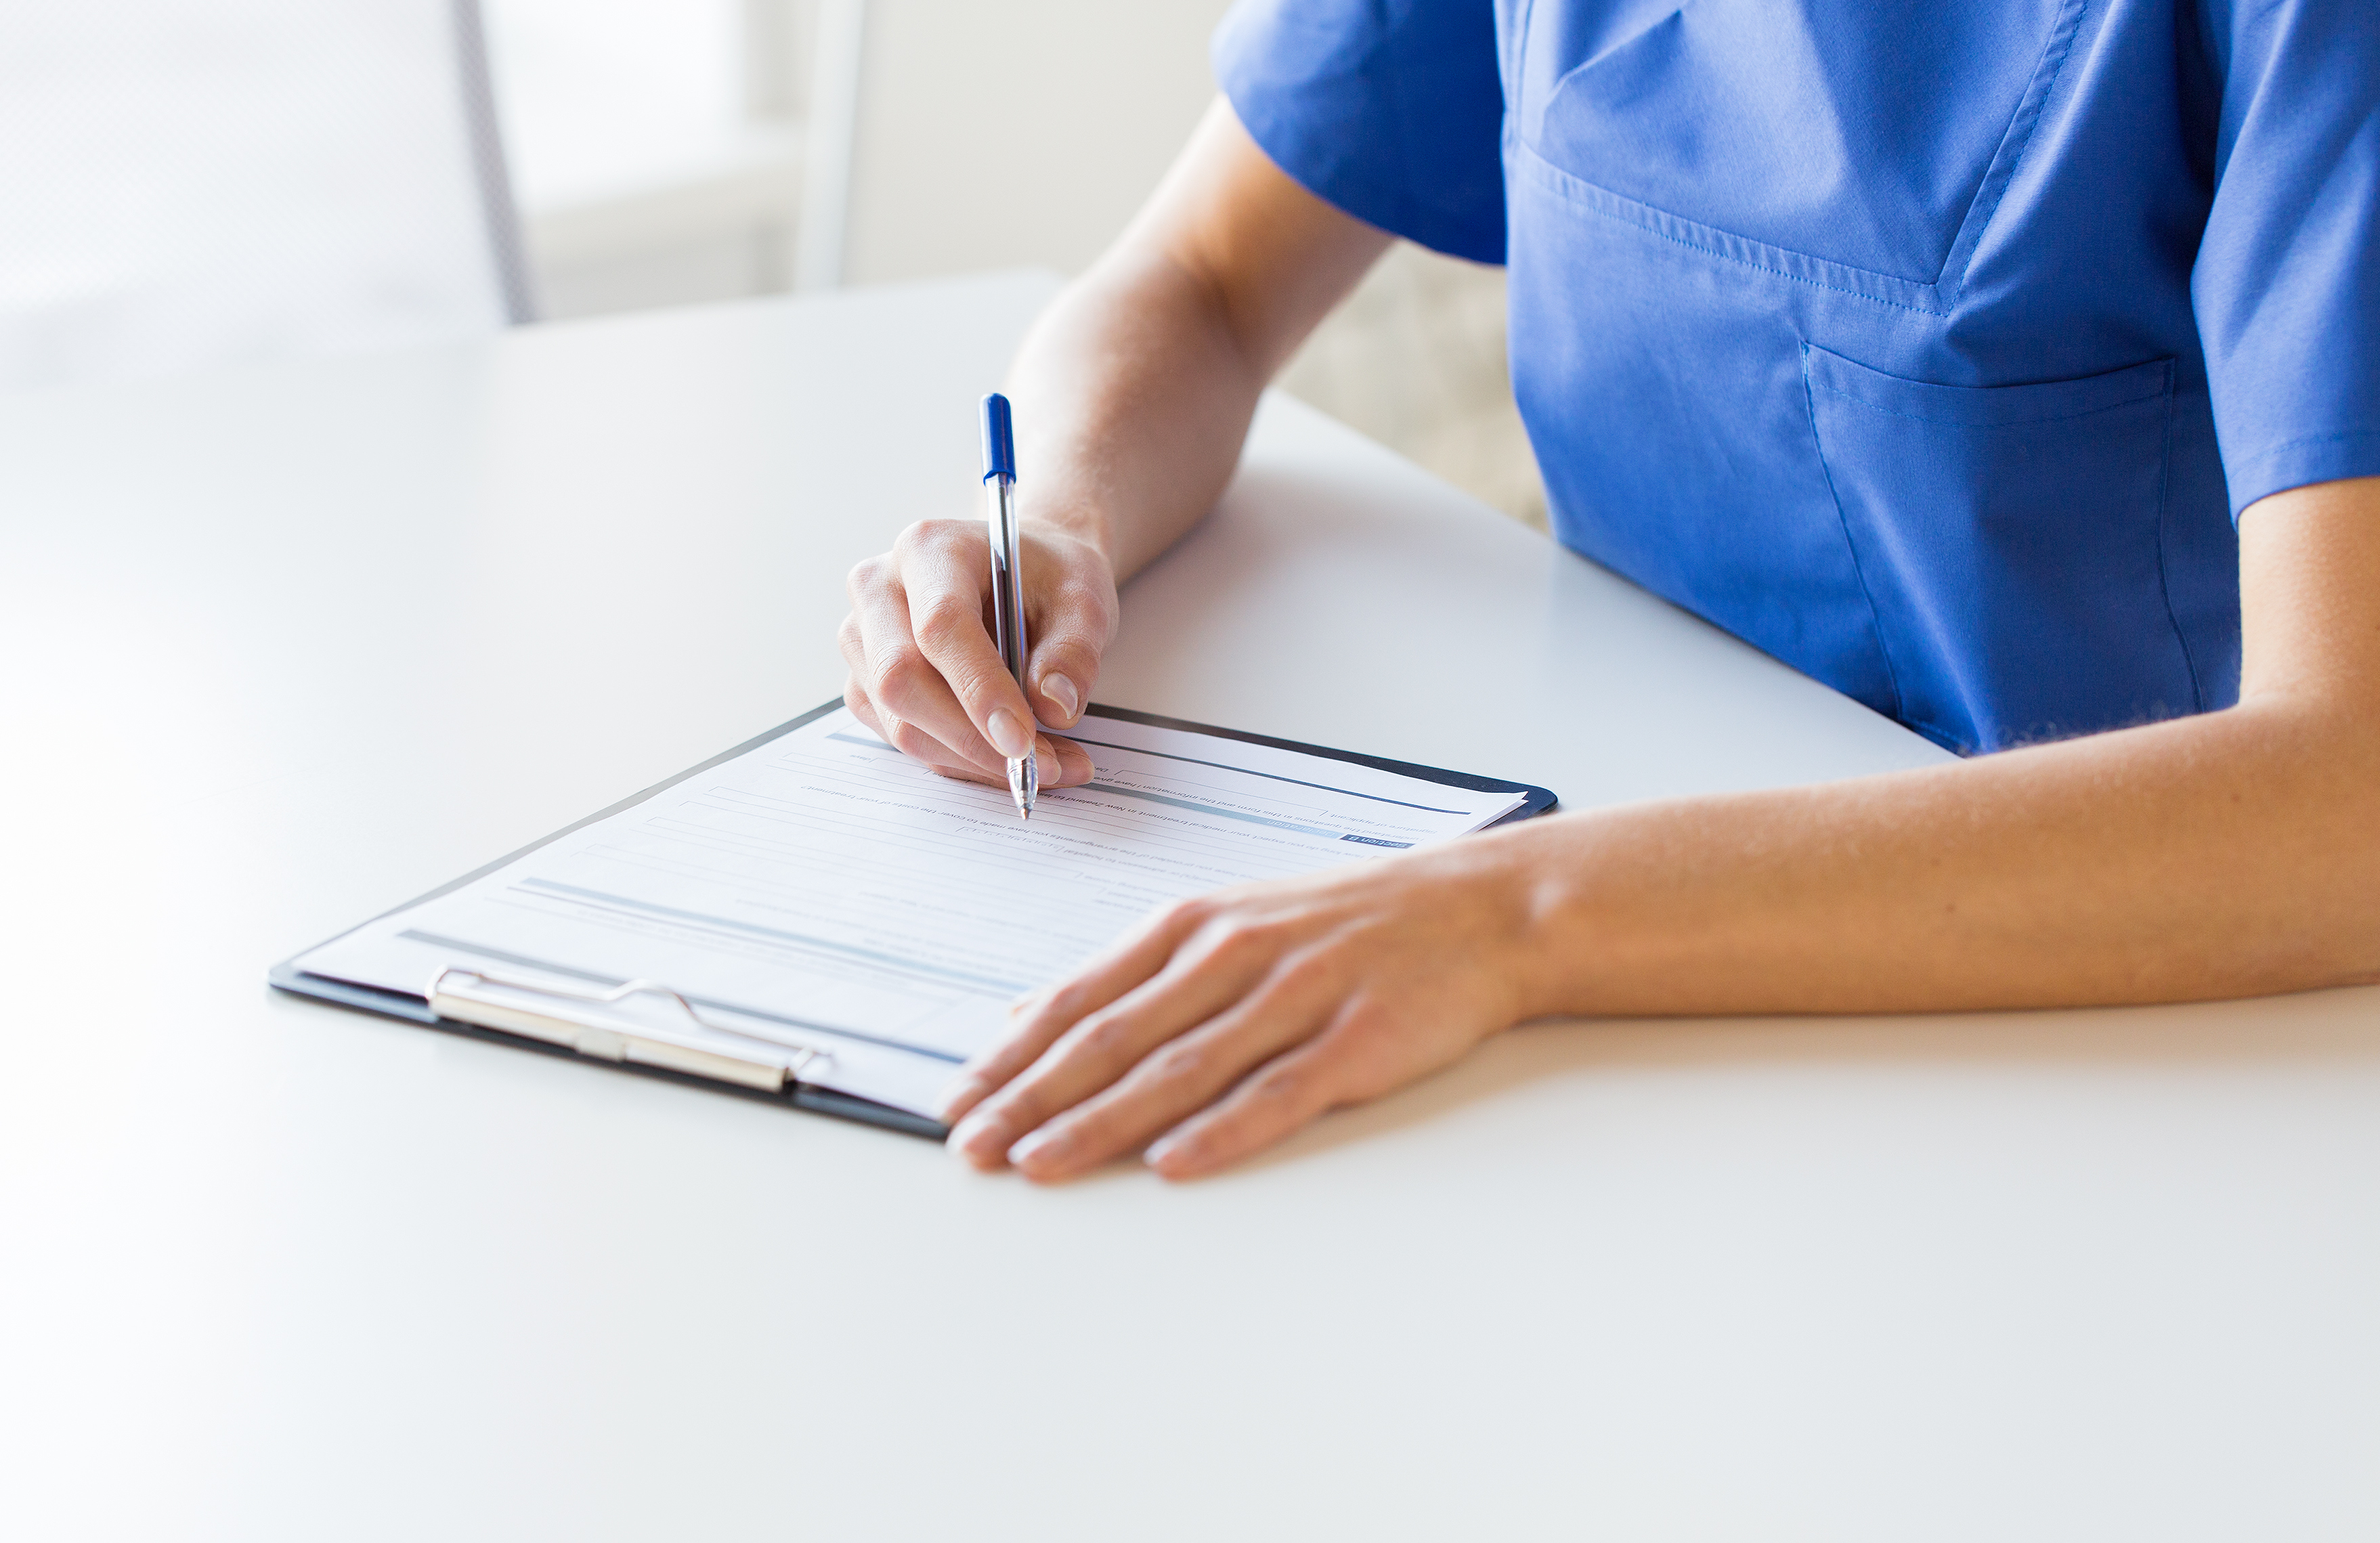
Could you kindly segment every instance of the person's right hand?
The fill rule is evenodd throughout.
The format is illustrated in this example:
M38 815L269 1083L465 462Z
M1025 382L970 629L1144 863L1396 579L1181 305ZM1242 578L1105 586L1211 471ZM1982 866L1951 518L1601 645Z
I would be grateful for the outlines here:
M856 716L900 751L946 774L1005 785L1005 759L1035 753L1041 787L1068 786L1088 782L1093 771L1087 751L1066 741L1036 733L1036 722L1060 730L1076 723L1089 699L1104 650L1114 637L1119 614L1112 564L1093 543L1029 519L1020 529L1031 700L1007 673L991 633L990 553L982 520L938 519L915 523L902 532L891 553L861 562L846 579L853 608L842 625L837 642L850 671L844 699Z

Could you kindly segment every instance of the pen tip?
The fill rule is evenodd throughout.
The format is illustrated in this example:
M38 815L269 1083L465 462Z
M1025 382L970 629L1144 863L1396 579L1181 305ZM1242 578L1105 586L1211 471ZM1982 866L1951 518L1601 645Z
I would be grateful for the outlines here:
M1007 764L1009 790L1021 819L1029 821L1038 791L1038 765L1031 757L1010 759Z

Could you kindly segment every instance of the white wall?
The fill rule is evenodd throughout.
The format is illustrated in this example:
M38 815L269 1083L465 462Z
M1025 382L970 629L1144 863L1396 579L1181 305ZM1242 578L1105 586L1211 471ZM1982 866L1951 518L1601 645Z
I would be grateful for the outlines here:
M844 272L848 282L868 283L1034 262L1074 273L1088 263L1130 217L1174 155L1214 93L1206 44L1230 0L871 0Z
M754 295L785 287L798 205L801 145L797 127L811 0L482 0L512 170L542 314L557 318Z
M1231 0L868 0L850 199L841 267L843 283L881 283L1028 264L1079 273L1139 208L1214 95L1207 42ZM803 94L819 0L734 0L743 6L756 81L746 140L668 183L621 188L587 201L530 200L529 234L550 314L562 316L769 292L791 282ZM1544 498L1505 378L1501 273L1403 248L1395 250L1283 372L1284 386L1517 516L1542 524ZM488 0L564 17L572 0ZM662 0L603 0L611 8L657 6Z
M844 274L850 283L881 282L1028 262L1078 273L1111 240L1151 189L1214 95L1206 43L1230 0L872 0ZM1543 492L1506 381L1501 273L1404 248L1394 252L1285 370L1282 384L1522 519L1543 525Z
M842 281L866 284L1034 263L1077 273L1113 237L1163 172L1213 94L1207 42L1231 0L869 0ZM605 0L579 12L572 0L488 0L532 250L551 315L563 316L779 290L793 278L786 254L799 194L800 125L818 0L703 0L675 27L666 0ZM745 94L759 116L730 126L686 77L708 61L723 18L740 15L756 90ZM650 81L621 45L653 31Z

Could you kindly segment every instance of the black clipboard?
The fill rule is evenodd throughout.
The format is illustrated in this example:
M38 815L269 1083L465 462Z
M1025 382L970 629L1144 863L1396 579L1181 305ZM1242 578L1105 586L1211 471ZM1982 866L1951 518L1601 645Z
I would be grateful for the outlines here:
M743 755L842 708L839 698L390 910L356 925L271 967L268 983L280 991L403 1020L434 1029L590 1064L887 1128L940 1141L948 1132L941 1123L907 1111L792 1079L774 1091L639 1062L591 1058L564 1045L440 1015L421 995L380 990L314 975L298 968L297 961L343 936L464 887L587 826L630 809L685 781ZM1556 795L1539 787L1335 749L1094 703L1076 725L1077 734L1099 717L1176 730L1335 759L1472 791L1521 794L1524 802L1488 829L1535 817L1558 807Z

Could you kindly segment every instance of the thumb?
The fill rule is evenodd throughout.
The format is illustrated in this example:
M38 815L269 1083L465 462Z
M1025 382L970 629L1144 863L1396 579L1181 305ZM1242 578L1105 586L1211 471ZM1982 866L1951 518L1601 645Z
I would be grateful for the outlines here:
M1058 730L1072 727L1088 706L1105 647L1113 635L1112 601L1104 605L1089 598L1055 605L1041 620L1032 641L1027 671L1032 708L1043 724Z

